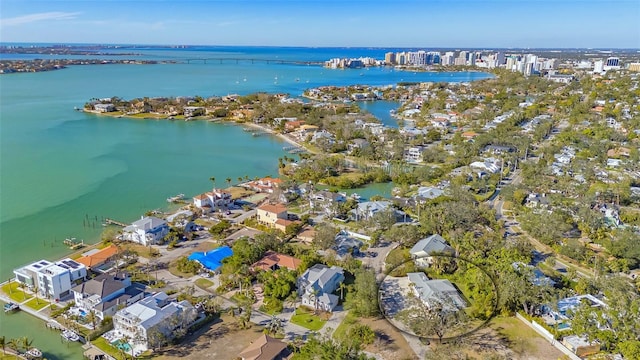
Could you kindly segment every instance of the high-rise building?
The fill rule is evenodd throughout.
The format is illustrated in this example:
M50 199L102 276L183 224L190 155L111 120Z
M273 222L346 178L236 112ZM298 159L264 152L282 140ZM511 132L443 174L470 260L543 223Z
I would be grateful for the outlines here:
M476 54L474 52L470 52L469 54L468 65L473 66L475 65L476 58Z
M640 70L640 63L630 63L628 67L629 72L630 71L639 72Z
M598 60L594 62L594 68L593 72L598 74L603 72L604 70L604 61L602 60Z
M442 58L441 59L441 64L446 66L450 65L454 65L455 57L454 52L446 52Z
M505 55L503 52L499 51L495 54L495 66L498 67L505 63Z
M396 57L395 53L391 52L387 52L385 55L385 64L388 65L394 65L396 62Z
M620 68L620 62L619 58L615 57L611 57L607 58L606 62L603 68L604 71L621 69Z

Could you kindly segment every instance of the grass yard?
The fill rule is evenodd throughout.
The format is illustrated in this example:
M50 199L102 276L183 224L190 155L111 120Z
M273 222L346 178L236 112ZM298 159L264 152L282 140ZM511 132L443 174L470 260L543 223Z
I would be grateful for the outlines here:
M195 283L196 285L201 288L205 290L209 288L215 284L211 281L207 279L203 278L200 278L195 281Z
M255 191L249 190L245 188L236 186L233 186L226 189L225 190L230 192L232 197L234 200L246 197L255 194Z
M49 305L49 302L43 299L38 298L34 298L30 300L25 304L29 307L37 311Z
M320 317L322 316L314 315L312 310L302 307L298 307L295 314L291 318L290 322L299 325L313 331L318 331L323 327L327 320Z
M498 334L504 344L513 352L517 354L516 358L529 359L555 359L560 358L564 355L528 326L514 317L495 317L489 324L489 328Z
M124 358L121 352L110 344L105 338L101 337L99 337L99 338L93 341L92 340L93 346L94 345L104 352L116 359L119 360L123 360Z
M27 294L19 288L19 283L13 281L9 283L2 286L2 291L7 295L14 301L18 302L22 302L32 297L30 294Z

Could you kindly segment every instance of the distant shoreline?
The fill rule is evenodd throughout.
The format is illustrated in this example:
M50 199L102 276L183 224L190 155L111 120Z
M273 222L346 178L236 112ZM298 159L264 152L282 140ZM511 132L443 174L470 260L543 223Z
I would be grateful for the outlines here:
M204 121L213 122L228 123L236 126L253 128L268 133L273 136L279 138L292 145L306 150L312 152L312 151L302 144L293 139L288 135L276 132L272 129L266 126L250 122L239 122L227 120L223 118L208 118L204 117L184 118L180 118L162 115L140 117L123 114L116 112L102 112L94 110L84 109L79 110L90 114L112 117L115 118L123 118L137 120L166 120L173 121L177 120L192 121ZM144 113L146 115L152 115L154 114Z

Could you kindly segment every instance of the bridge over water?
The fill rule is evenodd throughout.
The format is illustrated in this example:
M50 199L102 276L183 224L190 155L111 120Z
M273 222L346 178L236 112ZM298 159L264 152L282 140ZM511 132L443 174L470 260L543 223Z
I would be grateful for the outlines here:
M224 58L197 58L185 59L182 61L188 64L195 63L213 64L234 63L238 64L239 62L255 64L255 63L278 64L306 65L323 65L325 62L317 61L291 60L281 59L250 58L230 58L226 57Z

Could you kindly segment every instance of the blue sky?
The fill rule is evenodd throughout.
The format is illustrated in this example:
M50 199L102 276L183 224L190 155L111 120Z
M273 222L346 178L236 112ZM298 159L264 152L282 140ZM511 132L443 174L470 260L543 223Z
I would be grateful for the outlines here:
M198 1L191 0L173 1L146 0L142 1L105 0L47 1L1 0L0 5L0 42L110 43L220 45L399 47L556 47L640 48L640 0L596 0L394 0L302 0L274 1L270 0Z

